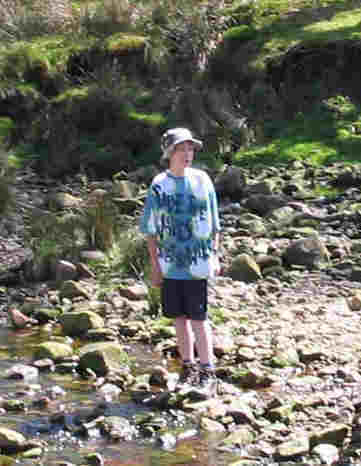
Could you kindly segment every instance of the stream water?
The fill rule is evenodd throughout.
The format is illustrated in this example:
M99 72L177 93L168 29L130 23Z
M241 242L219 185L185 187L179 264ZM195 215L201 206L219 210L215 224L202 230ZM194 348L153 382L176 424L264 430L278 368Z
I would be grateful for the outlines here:
M129 441L112 442L99 435L83 438L72 434L70 429L64 429L64 424L49 423L49 418L57 413L64 413L67 425L72 426L74 414L82 410L93 409L99 402L99 396L90 383L74 374L42 373L31 383L0 377L0 397L4 399L15 399L29 402L52 387L57 386L64 390L64 395L52 401L51 405L44 409L30 408L26 411L1 413L1 425L20 431L30 438L38 438L46 441L47 447L41 458L19 459L15 463L20 466L35 465L51 466L63 462L70 462L76 465L85 465L84 455L93 452L101 453L107 466L161 466L176 465L199 466L226 466L241 457L231 452L218 451L217 445L224 434L201 434L194 425L182 425L183 436L172 449L168 450L163 447L154 439L141 438ZM26 364L31 362L34 346L49 338L49 335L37 329L22 331L15 331L3 324L0 330L0 374L5 374L6 370L15 364L21 363ZM124 394L114 402L107 404L108 415L117 415L130 419L140 411L144 411L144 407L133 402L128 394ZM131 347L132 356L141 370L145 371L153 365L159 363L159 356L143 347Z

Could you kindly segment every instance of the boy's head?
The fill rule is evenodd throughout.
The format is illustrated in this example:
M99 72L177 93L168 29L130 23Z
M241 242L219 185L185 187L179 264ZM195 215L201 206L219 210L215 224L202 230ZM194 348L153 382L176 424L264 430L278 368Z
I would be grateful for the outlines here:
M163 154L161 160L164 161L169 160L176 146L181 143L188 141L192 143L196 149L201 149L203 145L202 141L194 138L190 130L186 128L175 128L168 130L162 135L161 142L161 147Z

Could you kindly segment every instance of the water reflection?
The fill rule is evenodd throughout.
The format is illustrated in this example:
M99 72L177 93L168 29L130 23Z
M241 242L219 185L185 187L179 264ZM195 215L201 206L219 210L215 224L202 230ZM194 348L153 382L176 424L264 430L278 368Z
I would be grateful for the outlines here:
M155 439L140 439L129 441L110 441L93 431L91 436L79 435L79 419L97 406L101 401L96 391L90 382L81 378L75 374L61 374L41 371L37 380L26 383L22 381L0 378L0 399L22 399L28 407L24 411L11 413L7 412L2 413L1 425L20 431L29 438L38 438L46 441L47 447L42 457L35 459L17 459L16 465L23 466L36 464L46 466L54 465L61 461L76 464L84 464L84 455L91 452L100 452L105 459L105 466L161 466L176 465L199 466L223 466L237 459L237 455L217 451L218 436L200 436L193 426L189 426L190 436L178 441L175 447L170 450L162 449ZM4 374L13 364L31 363L35 346L51 338L48 332L36 328L18 331L3 326L0 330L0 373ZM103 411L103 416L119 416L131 420L139 411L144 412L146 408L131 401L127 393L123 393L116 403L107 403ZM130 350L136 361L140 373L159 363L159 355L141 347L132 347ZM56 385L64 390L64 395L52 400L50 404L37 409L31 404L37 395L45 393Z

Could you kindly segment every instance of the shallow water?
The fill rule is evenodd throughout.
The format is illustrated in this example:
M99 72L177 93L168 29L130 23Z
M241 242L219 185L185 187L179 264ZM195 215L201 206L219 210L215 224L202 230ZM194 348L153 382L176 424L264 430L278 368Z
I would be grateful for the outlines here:
M91 452L99 452L105 460L105 465L122 466L161 466L176 465L199 466L222 466L239 459L240 455L217 451L216 445L223 436L200 434L193 425L183 426L184 439L177 442L176 447L169 451L162 449L155 439L144 439L112 442L100 436L92 438L79 438L55 423L49 423L49 418L56 413L64 413L67 425L71 426L75 415L83 410L92 409L101 400L90 383L74 374L40 373L40 377L30 383L0 378L0 397L6 399L32 400L37 394L46 392L47 388L55 385L65 389L66 395L54 400L48 409L30 409L26 412L1 414L1 425L23 432L29 438L38 438L46 441L47 449L41 458L17 460L16 465L39 465L50 466L60 461L67 461L77 465L84 464L84 455ZM0 374L5 374L6 370L16 363L31 363L34 346L49 339L49 334L36 328L24 331L16 331L4 325L0 330ZM125 392L118 401L108 404L106 415L118 415L130 419L137 413L145 410L143 405L134 404ZM130 352L140 371L144 371L159 363L159 355L143 347L131 346Z

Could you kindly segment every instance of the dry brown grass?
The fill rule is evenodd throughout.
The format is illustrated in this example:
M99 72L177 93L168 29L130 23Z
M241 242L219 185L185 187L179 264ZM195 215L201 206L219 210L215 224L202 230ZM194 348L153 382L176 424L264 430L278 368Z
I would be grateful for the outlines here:
M61 32L68 29L73 25L74 19L71 2L70 0L35 0L25 5L23 1L17 0L0 0L0 35L6 39L18 39L41 33Z

